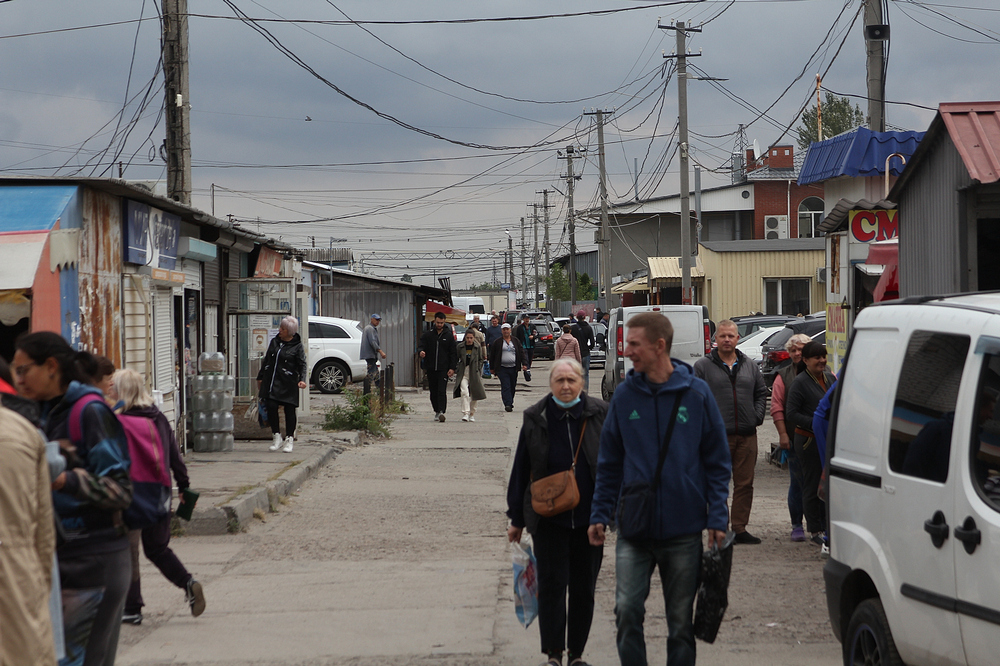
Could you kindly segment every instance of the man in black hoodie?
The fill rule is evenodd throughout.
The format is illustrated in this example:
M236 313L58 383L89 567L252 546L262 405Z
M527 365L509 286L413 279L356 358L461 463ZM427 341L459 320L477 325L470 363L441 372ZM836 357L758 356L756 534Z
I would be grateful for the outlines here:
M586 320L586 313L583 309L577 312L576 321L571 328L571 332L578 342L581 356L581 362L584 372L584 390L589 393L589 374L591 350L595 345L595 337L592 328Z
M758 450L756 428L764 421L768 391L757 364L736 348L739 336L736 324L729 319L718 323L715 338L717 347L710 355L698 360L694 365L695 375L705 380L712 391L726 425L732 461L733 489L730 517L736 543L759 544L761 540L746 531L752 505L754 473Z
M418 348L428 380L431 403L435 413L434 420L445 422L445 413L448 401L447 390L448 379L454 374L458 359L456 341L450 326L446 325L444 312L437 312L434 317L433 328L427 331L421 336Z

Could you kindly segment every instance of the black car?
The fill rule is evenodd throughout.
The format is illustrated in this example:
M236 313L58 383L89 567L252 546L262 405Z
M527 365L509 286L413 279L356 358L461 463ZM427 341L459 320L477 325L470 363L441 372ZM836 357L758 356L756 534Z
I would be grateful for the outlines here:
M772 385L777 372L790 363L789 353L785 349L785 344L793 335L801 333L813 337L826 331L826 320L824 316L798 319L785 325L783 329L774 334L761 349L762 361L760 366L761 372L768 387Z
M781 326L798 320L800 318L790 315L752 315L748 316L732 317L731 319L737 326L739 337L743 339L759 329L768 327Z
M555 342L557 338L554 329L555 324L542 320L534 320L530 322L532 331L536 334L533 355L533 359L550 360L554 360L555 356Z

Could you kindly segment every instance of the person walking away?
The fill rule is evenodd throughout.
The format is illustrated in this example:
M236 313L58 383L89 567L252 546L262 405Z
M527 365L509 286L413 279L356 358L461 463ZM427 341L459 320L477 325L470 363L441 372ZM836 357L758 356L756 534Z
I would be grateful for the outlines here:
M512 412L516 386L518 370L527 368L524 352L520 342L513 337L510 323L504 323L501 327L502 337L494 342L490 349L489 361L491 368L494 368L501 384L501 395L506 412Z
M49 604L53 575L53 557L55 550L55 534L50 477L45 444L38 431L28 420L6 407L0 407L0 494L0 664L13 666L34 664L55 666L56 658L52 621Z
M18 338L12 365L20 394L39 403L43 432L50 441L59 441L68 466L52 483L52 503L59 522L60 537L57 552L63 600L66 664L89 666L114 664L125 598L132 573L127 534L119 516L132 502L127 441L121 425L97 389L87 384L96 371L95 359L89 352L76 352L55 332L37 332Z
M581 364L584 370L585 390L589 392L589 374L591 350L595 345L595 338L592 327L586 320L586 312L583 310L577 311L576 322L571 326L572 334L576 339L579 345L581 360Z
M482 349L472 330L467 330L462 341L457 342L458 365L455 377L456 385L454 393L454 398L461 398L462 404L462 422L475 421L475 414L477 401L486 399L486 393L482 381L482 366L483 362Z
M433 327L421 336L418 347L420 357L424 362L424 368L428 381L431 405L435 412L434 419L444 423L447 406L447 380L454 375L458 360L455 341L451 328L446 324L444 312L435 312Z
M575 359L578 363L581 363L580 347L578 342L575 337L571 333L571 328L569 324L565 324L562 328L563 333L556 342L555 347L555 359L566 357Z
M738 326L729 319L718 322L715 338L718 347L694 364L695 375L707 382L714 396L725 423L730 451L733 477L733 492L730 516L736 544L760 544L761 540L747 531L753 500L753 484L758 451L756 429L765 420L768 391L757 364L743 354L736 346L739 340Z
M540 401L526 409L507 489L508 516L511 522L507 532L508 540L520 542L525 527L532 536L537 564L539 623L542 651L549 659L547 666L560 665L567 646L569 666L585 666L582 658L592 623L596 582L603 556L603 548L589 544L588 531L601 431L608 409L607 404L583 392L583 371L576 359L562 358L555 361L550 370L550 393ZM581 499L575 508L549 517L541 517L531 508L531 481L566 470L572 470Z
M531 377L530 371L532 364L534 345L536 338L536 334L531 325L529 314L522 314L521 322L513 331L513 337L520 343L524 353L525 363L524 377L525 381L530 381Z
M370 318L370 323L365 328L363 332L361 347L361 359L366 361L367 367L367 375L377 386L379 381L377 363L380 356L383 360L387 357L380 344L378 329L381 320L381 316L377 313L373 313Z
M613 520L621 525L632 516L624 506L614 515L622 490L634 484L654 482L661 447L668 447L651 506L649 530L617 539L615 608L618 652L622 665L645 666L646 660L643 622L652 571L659 567L668 624L667 663L671 666L693 666L696 654L693 626L693 608L702 557L702 531L708 529L708 545L722 545L728 521L727 500L731 467L726 428L709 386L686 363L669 357L674 331L668 319L657 313L635 314L628 322L625 353L634 365L614 394L602 432L588 536L592 545L604 544L606 526ZM669 441L664 441L673 412L675 428Z
M788 389L785 405L786 421L794 426L794 437L793 444L800 463L800 483L802 490L804 511L811 542L821 547L826 545L826 514L823 502L818 496L823 464L820 459L815 437L812 428L813 417L820 400L835 380L834 376L826 369L827 351L825 345L817 341L811 341L803 347L798 374Z
M801 473L799 460L795 452L785 420L785 402L787 389L797 375L803 347L811 340L809 336L800 333L792 336L785 344L785 349L789 353L790 363L777 372L772 385L770 410L773 422L779 435L779 447L786 451L789 476L789 486L787 501L792 529L790 537L792 542L803 542L807 540L803 527L803 507L802 492L799 480Z
M150 526L129 531L132 566L131 584L128 590L122 621L127 624L140 625L142 621L142 609L144 603L142 598L139 563L139 542L146 556L170 582L185 592L185 598L193 616L198 617L205 611L206 603L202 586L188 571L170 547L171 527L171 515L169 511L160 521ZM135 417L147 421L158 437L158 444L162 447L163 460L167 461L174 478L183 504L183 491L190 486L189 478L173 431L167 419L155 405L153 397L147 391L142 376L133 369L120 369L114 375L114 386L122 405L121 416L125 418Z
M256 379L260 396L266 399L267 420L273 435L273 442L268 450L289 453L293 451L294 438L297 424L296 411L299 405L299 390L308 387L305 381L307 370L306 356L298 331L298 319L289 315L281 320L278 335L271 340ZM285 419L285 437L283 441L280 434L279 405L283 408Z

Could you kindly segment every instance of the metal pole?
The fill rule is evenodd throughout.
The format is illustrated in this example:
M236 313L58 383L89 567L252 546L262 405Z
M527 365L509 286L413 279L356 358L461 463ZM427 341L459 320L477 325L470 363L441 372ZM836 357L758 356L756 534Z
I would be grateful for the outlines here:
M676 30L677 42L677 64L680 159L680 238L681 242L680 263L682 278L682 304L689 304L693 302L691 288L690 204L689 195L689 155L687 106L686 37L684 21L678 21Z
M571 306L575 304L577 300L577 287L575 253L576 255L575 232L574 201L574 187L575 181L573 171L574 146L570 145L566 147L567 155L567 176L568 198L568 222L570 249L569 264L569 273L570 295Z
M549 218L548 189L542 190L543 198L544 220L544 244L545 266L546 295L551 291L550 276L550 267ZM547 296L547 302L551 299Z
M695 194L695 213L697 236L697 242L695 248L695 255L699 252L698 244L700 244L702 239L702 219L701 200L702 196L701 183L701 168L697 166L694 169L695 182L694 186Z
M535 298L535 307L538 308L539 304L539 252L538 229L538 223L537 204L533 204L533 227L534 243L533 252L534 274Z
M528 281L526 275L525 239L525 217L520 217L521 233L520 254L521 258L521 286L526 296Z
M606 176L604 130L604 111L597 111L599 156L601 216L601 257L603 261L603 268L602 279L605 296L605 308L609 310L613 307L612 303L611 282L611 247L610 226L608 212L608 197L606 183Z
M883 40L869 39L866 30L867 76L867 85L869 129L875 132L885 132L884 75L884 53ZM865 26L879 25L883 23L882 5L880 0L865 0L865 9L864 22Z

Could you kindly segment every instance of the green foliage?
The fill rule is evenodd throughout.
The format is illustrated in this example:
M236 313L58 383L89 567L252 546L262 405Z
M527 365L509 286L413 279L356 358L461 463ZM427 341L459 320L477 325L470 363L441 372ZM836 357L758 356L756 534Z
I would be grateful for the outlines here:
M489 282L483 282L483 283L471 286L469 289L477 291L499 291L499 285Z
M577 301L581 301L596 300L598 288L588 273L578 274L577 275Z
M359 390L348 390L343 393L347 401L347 405L333 405L327 411L322 426L323 430L336 431L354 430L366 432L374 436L391 437L388 427L396 415L407 412L408 408L405 402L397 398L383 405L376 392L365 395Z
M401 282L411 283L413 282L413 278L408 274L403 274L401 278Z
M566 301L570 300L570 290L568 278L564 267L560 264L555 264L550 268L549 279L550 284L547 287L547 299Z
M827 91L822 108L822 132L824 140L855 128L865 123L865 116L859 105L852 106L849 98L839 97ZM817 140L817 108L815 105L803 113L801 123L797 130L797 141L799 149L804 150L808 148L810 143Z

